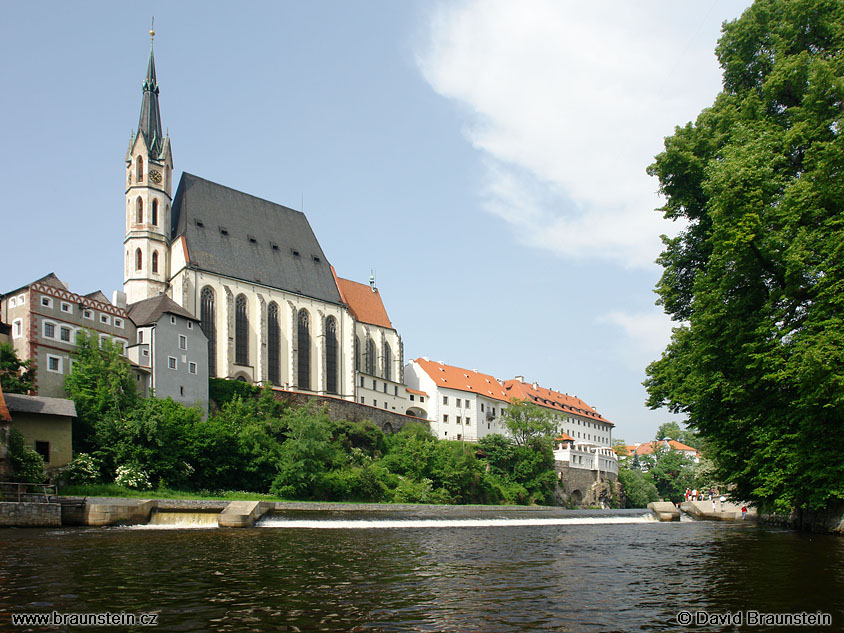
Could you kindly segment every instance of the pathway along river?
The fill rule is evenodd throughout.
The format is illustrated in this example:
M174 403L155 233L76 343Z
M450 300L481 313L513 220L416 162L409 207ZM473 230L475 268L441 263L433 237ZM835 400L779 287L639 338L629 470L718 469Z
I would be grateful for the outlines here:
M767 613L825 612L831 614L833 627L805 627L798 630L844 630L844 538L808 535L746 523L681 522L660 523L642 518L646 511L582 511L504 512L468 510L442 513L432 509L410 514L289 513L268 519L253 529L182 529L173 525L149 528L9 529L0 531L0 630L26 631L11 626L11 614L30 612L89 613L95 612L159 613L157 629L138 627L120 630L151 631L432 631L443 632L735 630L733 626L682 627L675 618L680 611L726 614L749 610Z

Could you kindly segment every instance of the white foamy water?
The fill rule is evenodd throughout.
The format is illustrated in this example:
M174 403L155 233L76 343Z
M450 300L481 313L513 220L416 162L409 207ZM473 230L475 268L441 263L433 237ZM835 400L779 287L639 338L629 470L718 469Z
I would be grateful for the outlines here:
M360 520L303 520L269 516L265 517L255 524L256 527L269 528L298 529L374 529L421 528L450 528L511 527L515 526L524 527L579 525L624 524L639 524L657 522L651 513L636 517L581 517L508 519L504 518L484 519L434 519Z

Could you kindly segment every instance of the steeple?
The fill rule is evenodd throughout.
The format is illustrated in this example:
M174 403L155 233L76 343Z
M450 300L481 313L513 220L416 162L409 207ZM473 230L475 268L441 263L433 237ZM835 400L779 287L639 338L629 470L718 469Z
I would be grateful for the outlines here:
M143 86L143 97L138 129L143 136L149 150L150 156L157 157L161 154L164 145L158 99L159 90L156 78L153 47L154 30L150 30L151 42L147 71Z

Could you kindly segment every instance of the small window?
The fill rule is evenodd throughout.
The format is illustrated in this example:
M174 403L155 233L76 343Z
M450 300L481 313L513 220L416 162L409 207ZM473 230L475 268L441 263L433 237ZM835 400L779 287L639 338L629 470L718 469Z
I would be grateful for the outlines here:
M52 298L48 297L41 297L41 306L49 308L53 308L53 302Z
M42 458L45 464L50 464L50 443L46 441L35 441L35 452L39 454Z
M118 350L120 354L124 354L125 342L119 339L114 339L114 347Z
M144 342L144 331L142 330L138 330L137 335L137 342L140 344Z
M12 324L12 334L13 338L18 338L22 336L22 319L15 319Z
M257 241L255 237L251 235L248 235L248 241L252 244L256 244L257 246Z
M26 299L25 295L22 294L17 297L17 300L18 306L23 306L26 302L25 298Z
M204 225L202 221L198 219L195 219L195 225L200 228L204 228Z
M109 336L104 334L100 334L99 337L99 342L100 348L104 348L105 346L105 342L110 340Z
M123 328L124 326L123 320L119 318L115 317L114 317L113 321L113 325L118 328Z
M70 314L72 314L73 310L71 303L63 302L61 304L61 311Z
M92 310L88 309L83 309L83 317L90 320L94 320L94 314Z
M470 419L471 418L467 417L465 419L465 425L470 425Z
M11 297L8 302L8 305L9 309L15 308L17 304L16 297Z
M101 314L100 317L100 322L104 324L109 324L110 320L109 316L105 314Z
M461 416L456 416L456 424L461 424Z
M187 339L185 335L179 335L179 349L184 350L188 349L187 348Z
M43 336L46 338L55 338L55 323L45 322L43 324Z
M320 263L321 261L320 257L316 256L313 256L313 261L316 263Z
M466 409L470 409L470 402L467 398L464 402L464 406Z
M171 356L172 357L168 357L168 368L175 370L177 369L177 360L176 358Z
M68 327L60 327L60 339L65 342L71 342L71 329Z
M271 243L271 249L274 251L279 251L279 248L277 244L275 243Z
M483 414L484 410L484 403L481 403L480 406L480 410Z
M292 254L297 257L300 256L299 250L291 249Z
M62 358L57 356L49 355L47 357L47 370L51 372L58 373L62 373Z
M377 400L373 400L373 405L371 406L376 407L378 406L377 404Z
M409 394L409 397L410 401L414 401L414 396L413 394Z
M363 404L365 404L365 398L363 397L360 398L360 403Z
M394 385L394 395L397 396L398 396L398 386L396 385Z
M425 399L424 400L424 396L420 396L420 403L424 403Z
M443 416L443 423L448 423L448 416L449 415L445 414Z
M193 362L189 362L189 373L192 374L197 374L197 363Z
M223 236L228 236L229 234L227 229L223 227L219 227L220 234Z
M443 396L443 405L448 405L448 396Z
M148 357L149 355L149 350L147 349L143 349L142 354L144 357Z
M193 326L193 322L189 321L187 321L187 329L192 330Z
M462 407L461 406L461 399L457 397L455 406L458 408Z
M364 385L365 387L364 382L365 379L362 375L360 378L360 385L363 389Z
M170 323L175 325L176 323L176 317L171 315L170 319Z
M376 380L372 380L372 390L377 390L377 382Z
M184 386L180 386L180 396L184 396Z
M384 383L383 386L383 390L386 395L388 387L387 383Z

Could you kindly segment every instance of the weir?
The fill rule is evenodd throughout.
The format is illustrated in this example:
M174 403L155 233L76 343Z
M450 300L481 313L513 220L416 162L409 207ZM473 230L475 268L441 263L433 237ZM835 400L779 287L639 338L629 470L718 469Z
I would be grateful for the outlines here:
M206 512L198 511L194 512L164 511L155 510L151 513L149 522L143 527L158 528L187 529L208 528L218 528L218 522L219 512Z

